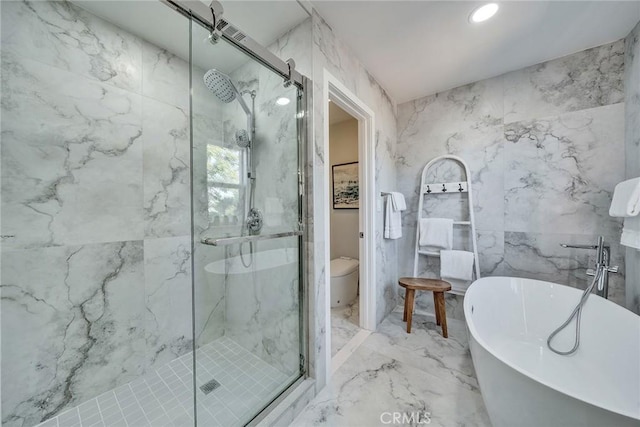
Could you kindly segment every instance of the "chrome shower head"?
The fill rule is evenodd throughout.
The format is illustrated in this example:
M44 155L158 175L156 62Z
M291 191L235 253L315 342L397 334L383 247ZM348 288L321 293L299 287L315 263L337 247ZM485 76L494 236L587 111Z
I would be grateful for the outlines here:
M225 103L229 103L236 99L237 99L247 116L251 116L252 114L242 97L242 96L233 83L230 77L223 73L215 69L210 69L205 74L203 78L206 87L220 100Z
M206 87L213 92L215 96L223 102L228 103L232 102L238 95L238 91L228 76L215 69L209 69L204 76L204 82Z

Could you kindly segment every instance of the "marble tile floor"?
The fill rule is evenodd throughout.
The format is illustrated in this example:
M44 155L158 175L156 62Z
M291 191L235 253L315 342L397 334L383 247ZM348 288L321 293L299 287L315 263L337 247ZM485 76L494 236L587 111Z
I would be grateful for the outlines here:
M193 426L193 405L192 352L176 359L154 372L103 394L42 423L37 427L90 427L94 426L115 427L130 427ZM251 416L273 397L274 392L286 383L287 376L254 355L229 338L222 337L197 350L197 411L199 425L228 427L245 424ZM199 387L213 378L221 385L206 396Z
M343 307L331 308L331 356L333 357L360 331L359 322L359 296L353 303Z
M448 319L449 339L443 338L432 317L414 314L412 333L407 335L405 325L402 321L402 307L397 307L382 323L376 332L372 333L334 374L329 384L316 396L291 425L296 427L325 425L329 426L366 427L389 424L389 415L382 414L396 412L419 415L411 425L419 425L427 411L431 426L490 426L472 365L464 322L453 319Z

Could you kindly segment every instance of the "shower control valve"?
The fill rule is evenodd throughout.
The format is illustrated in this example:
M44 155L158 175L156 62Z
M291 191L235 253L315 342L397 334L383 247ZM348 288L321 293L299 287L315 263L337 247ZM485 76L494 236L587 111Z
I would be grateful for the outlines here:
M247 216L246 225L248 230L251 234L255 234L259 233L263 225L263 218L262 214L259 210L255 208L251 208Z

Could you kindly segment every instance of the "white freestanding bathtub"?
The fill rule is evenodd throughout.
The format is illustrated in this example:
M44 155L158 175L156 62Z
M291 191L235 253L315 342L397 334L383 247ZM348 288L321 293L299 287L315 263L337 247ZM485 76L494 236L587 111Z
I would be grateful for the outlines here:
M566 320L580 298L582 290L548 282L526 279L502 277L489 277L474 282L467 291L464 302L464 310L469 333L471 354L485 404L494 427L531 426L636 426L640 426L640 317L622 307L595 295L589 297L582 314L580 348L572 356L559 356L547 348L546 340L550 333ZM567 350L572 347L576 324L572 323L552 341L558 349Z

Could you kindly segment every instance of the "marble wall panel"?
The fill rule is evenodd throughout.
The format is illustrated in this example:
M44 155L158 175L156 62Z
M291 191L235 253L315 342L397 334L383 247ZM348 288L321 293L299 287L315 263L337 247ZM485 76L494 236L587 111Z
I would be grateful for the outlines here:
M143 160L145 232L145 237L159 237L188 235L190 231L190 153L189 130L189 111L144 97L143 102L143 115L142 120L143 128L144 162Z
M145 239L144 244L145 321L145 328L147 344L147 355L149 367L158 367L192 350L192 329L191 314L192 310L191 281L191 244L190 235L178 237L169 237L154 239Z
M564 248L560 246L561 243L578 244L596 244L598 236L583 234L577 235L571 234L506 232L504 246L504 275L523 277L560 283L582 289L586 288L592 279L585 274L587 268L592 268L595 263L595 251ZM609 299L624 306L624 255L619 242L614 235L604 235L606 244L611 246L611 266L620 266L620 273L609 274Z
M188 111L189 107L189 67L188 58L181 58L172 53L144 40L142 43L142 77L143 83L142 90L142 94L147 97L153 98L164 103L178 107L183 110ZM188 32L188 27L184 29Z
M202 346L224 335L225 329L225 294L226 286L224 278L210 273L207 268L211 263L225 258L225 249L221 247L214 247L196 243L194 250L194 267L193 271L194 281L193 297L194 301L194 319L195 341L197 346Z
M454 134L469 128L476 129L489 126L501 125L503 121L503 77L498 77L463 86L444 92L417 99L398 106L398 133L399 137L398 146L405 144L412 144L416 139L427 146L432 136L440 136L444 134Z
M67 71L135 93L140 93L142 86L142 41L135 36L87 12L68 1L11 1L3 3L2 14L2 38L3 52L10 52Z
M515 122L505 125L506 148L504 209L505 229L512 231L547 233L554 232L595 234L601 232L612 234L621 230L621 220L609 217L608 211L615 185L624 179L624 151L621 145L624 138L624 103L619 103L603 107L568 113L559 116L524 122Z
M588 253L579 253L560 248L560 239L592 244L601 233L612 247L612 257L616 265L624 266L619 241L621 222L607 215L614 185L623 179L625 158L623 146L624 110L622 90L624 40L623 40L403 104L398 107L398 181L400 190L409 198L409 209L403 217L406 234L399 246L399 275L412 273L415 238L415 217L418 201L417 191L422 167L431 159L442 154L457 154L469 162L472 176L481 275L510 275L550 280L578 287L585 286L588 279L584 273L590 262ZM445 203L430 197L425 204L425 210L435 215L451 216L465 210L467 204L452 195ZM624 273L611 276L610 298L619 303L624 300ZM439 262L434 258L421 263L419 271L430 277L439 277ZM462 317L462 298L451 296L447 298L448 315ZM442 164L434 178L445 180L460 178L452 168ZM417 307L432 311L431 295L425 293L416 300Z
M3 55L2 62L2 116L3 214L2 235L15 236L3 242L11 248L23 248L139 239L143 238L142 183L141 98L135 94L15 55Z
M36 424L66 408L75 406L88 399L129 381L144 372L146 351L145 330L145 300L143 250L143 241L122 242L38 248L2 252L2 397L3 426L28 426Z
M2 300L2 414L5 425L29 426L107 391L191 350L191 300L189 164L188 69L186 62L114 26L66 1L36 2L15 1L2 4L2 159ZM188 32L188 21L176 14L177 18Z
M640 22L625 39L625 78L624 82L625 92L625 136L626 180L640 176ZM640 314L640 251L633 248L626 248L626 274L627 278L626 289L626 307L636 313Z
M567 112L582 110L624 102L624 39L616 42L585 50L568 56L529 67L505 75L504 107L505 111L504 122L508 123L560 115Z

